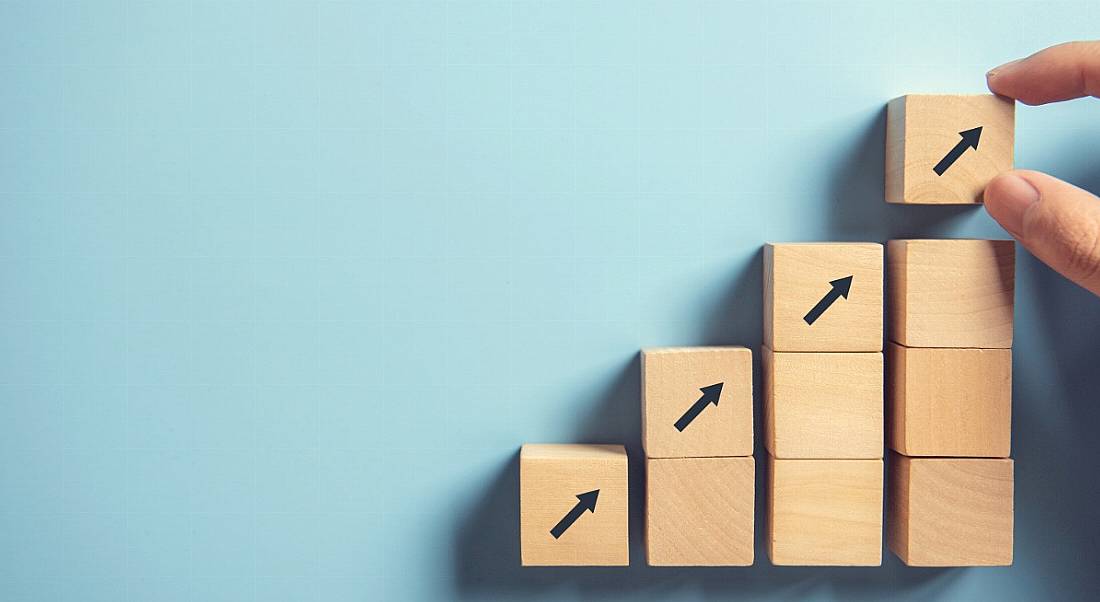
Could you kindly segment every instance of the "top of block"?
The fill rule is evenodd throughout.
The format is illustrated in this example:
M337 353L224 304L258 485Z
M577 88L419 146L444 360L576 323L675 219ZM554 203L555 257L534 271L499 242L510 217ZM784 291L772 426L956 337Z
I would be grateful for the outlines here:
M907 245L925 245L930 246L953 245L961 246L970 245L1013 245L1015 241L1010 239L991 239L969 238L933 239L913 239L892 239L888 243L903 243Z
M1001 98L989 93L959 94L929 93L910 93L896 97L891 101L905 101L914 100L918 102L934 101L963 100L980 100L994 98Z
M858 241L847 242L839 241L798 241L796 242L768 242L764 244L769 247L797 247L801 246L808 247L832 246L843 247L855 246L878 247L882 247L881 243L874 242Z
M624 445L604 444L524 444L521 448L521 458L526 459L594 459L599 460L618 459L626 456L626 451Z
M775 351L873 352L882 350L883 308L883 244L868 242L824 242L820 243L767 243L764 249L764 344Z
M736 346L719 346L697 347L684 346L682 347L663 347L645 348L641 350L643 354L652 356L657 355L688 353L743 353L752 354L748 347Z

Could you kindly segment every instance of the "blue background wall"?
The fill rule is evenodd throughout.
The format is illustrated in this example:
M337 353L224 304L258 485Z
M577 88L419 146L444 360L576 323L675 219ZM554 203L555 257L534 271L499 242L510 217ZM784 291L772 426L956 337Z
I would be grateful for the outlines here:
M0 511L0 599L12 600L788 599L1069 599L1097 595L1100 486L1097 481L1100 302L1019 253L1015 357L1016 563L1011 569L925 570L905 568L888 553L879 569L772 568L760 546L752 569L648 569L640 546L639 347L721 343L760 344L761 243L771 240L881 240L904 236L1005 236L980 209L888 206L883 203L884 102L906 92L982 92L986 68L1058 41L1096 36L1100 26L1097 2L594 2L72 1L0 1ZM519 569L516 449L527 441L624 441L632 450L632 560L630 569ZM1100 190L1100 105L1080 103L1018 111L1017 162Z

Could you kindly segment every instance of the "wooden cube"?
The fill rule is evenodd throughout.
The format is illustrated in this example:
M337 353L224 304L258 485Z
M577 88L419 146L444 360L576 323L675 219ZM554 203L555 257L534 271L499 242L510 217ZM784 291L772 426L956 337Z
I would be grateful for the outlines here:
M628 528L628 464L625 448L620 445L579 445L527 444L522 447L520 455L520 529L522 566L568 565L629 565Z
M1015 244L1007 240L892 240L887 246L890 339L910 347L949 347L1008 348L1012 346L1013 335Z
M877 566L881 564L882 533L883 460L786 460L769 457L769 485L767 507L769 557L774 565L811 566L827 565L850 566Z
M752 354L746 347L697 347L693 348L659 348L643 350L641 355L642 387L642 443L648 457L747 456L753 453Z
M914 204L968 204L981 203L985 187L995 175L1013 169L1014 127L1015 106L1012 100L987 94L983 95L908 95L889 101L887 112L885 196L888 202Z
M815 458L822 459L864 459L881 458L883 454L883 353L791 353L775 352L764 346L762 353L765 421L765 447L773 457L784 459Z
M776 351L882 351L883 287L883 246L875 243L784 243L765 245L764 253L764 344Z
M1010 455L1011 391L1012 358L1010 349L910 348L890 343L887 363L888 385L889 446L896 451L909 456L1005 457Z
M1012 459L940 458L914 458L893 454L891 464L887 545L902 561L911 566L1010 566L1013 561L1013 513L1014 465Z
M754 560L754 500L755 470L754 457L647 459L646 528L647 563L652 566L750 566Z

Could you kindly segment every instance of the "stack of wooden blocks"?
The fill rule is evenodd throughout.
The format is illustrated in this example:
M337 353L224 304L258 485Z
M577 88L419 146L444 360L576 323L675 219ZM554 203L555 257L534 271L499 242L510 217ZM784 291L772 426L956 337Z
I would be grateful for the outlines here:
M762 358L767 460L767 550L773 564L872 566L882 563L884 438L891 451L887 538L890 549L907 564L917 566L999 566L1013 563L1013 461L1010 457L1011 378L1015 247L1010 240L893 240L885 248L890 334L884 373L884 247L876 243L770 243L764 250L764 342ZM753 564L755 466L753 456L752 353L744 347L653 348L642 351L642 443L647 459L645 531L648 564L668 566L741 566ZM520 458L521 553L523 565L629 565L626 451L619 445L524 445ZM992 96L912 95L889 102L887 116L885 200L904 204L975 204L993 176L1013 167L1014 111L1012 102ZM888 388L884 422L884 377Z
M1011 565L1013 554L1013 461L1009 459L1014 278L1014 244L1010 241L974 240L898 240L887 243L890 343L888 353L888 445L894 452L890 466L888 547L907 564L917 566ZM985 187L994 176L1013 167L1014 102L991 95L911 95L892 100L887 107L886 197L889 202L911 204L980 204Z
M1014 275L1014 244L1010 241L976 240L897 240L887 243L891 340L888 354L889 446L892 450L888 545L906 564L917 566L1011 565L1013 547L1013 461L1009 459Z
M753 456L752 352L746 347L652 348L642 351L642 440L647 466L645 525L647 561L650 566L748 566L754 562L755 463Z
M883 467L883 356L882 352L883 282L883 247L873 243L768 244L764 251L764 338L763 361L765 420L765 445L769 455L767 502L767 548L773 565L838 565L861 566L881 564Z

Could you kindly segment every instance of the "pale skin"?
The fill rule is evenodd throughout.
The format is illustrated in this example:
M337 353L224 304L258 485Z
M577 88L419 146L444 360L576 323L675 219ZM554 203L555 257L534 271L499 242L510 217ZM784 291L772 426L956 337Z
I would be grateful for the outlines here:
M1071 280L1095 294L1100 296L1100 198L1087 191L1046 174L1027 170L1014 170L999 175L989 183L984 193L984 203L989 214L1035 256ZM1051 47L1025 58L995 68L987 74L988 87L992 92L1029 105L1039 105L1086 97L1100 97L1100 42L1072 42Z

